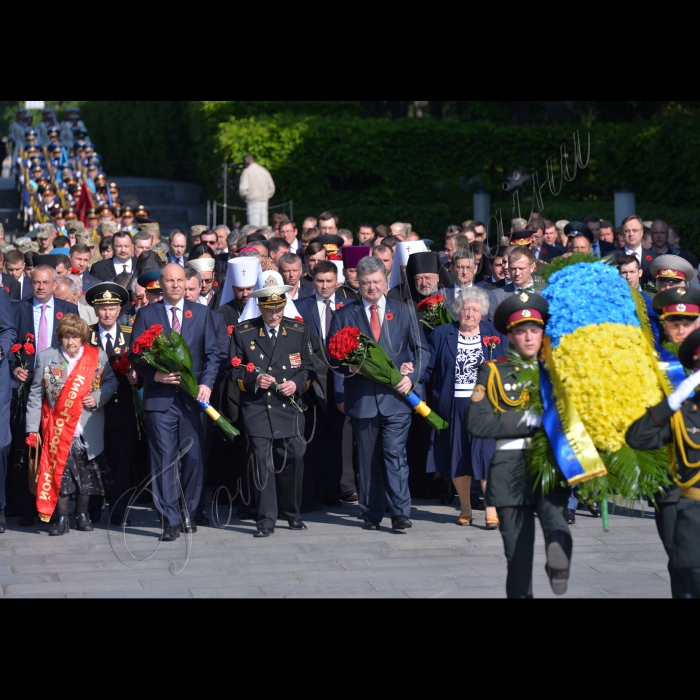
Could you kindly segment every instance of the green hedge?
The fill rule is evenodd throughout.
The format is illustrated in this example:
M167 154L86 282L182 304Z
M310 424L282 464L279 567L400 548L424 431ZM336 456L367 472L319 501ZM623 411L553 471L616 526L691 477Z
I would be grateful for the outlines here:
M547 159L552 157L558 181L560 147L564 142L573 162L573 128L556 126L519 127L422 119L385 120L360 118L358 103L190 102L84 102L83 116L110 172L117 174L146 175L201 182L210 198L221 198L217 185L222 162L239 162L249 150L272 172L278 191L272 204L294 199L297 220L330 208L341 216L341 225L353 229L362 219L387 224L397 219L410 221L421 234L439 237L445 226L471 217L473 182L480 179L492 195L492 209L504 207L504 221L510 218L511 199L503 194L502 185L517 166L536 168L543 182ZM700 239L700 225L693 206L700 201L700 173L694 164L700 152L700 117L682 115L663 119L625 124L606 124L580 129L585 160L588 131L591 138L590 163L570 182L564 181L560 195L555 197L546 186L542 191L545 217L571 219L586 212L612 216L612 192L626 187L635 191L641 214L655 219L660 215L684 226L692 237ZM523 212L529 212L531 206L522 201Z

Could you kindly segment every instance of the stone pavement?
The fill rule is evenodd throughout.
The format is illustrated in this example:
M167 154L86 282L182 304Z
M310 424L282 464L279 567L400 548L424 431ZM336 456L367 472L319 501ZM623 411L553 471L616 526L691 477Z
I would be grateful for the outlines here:
M483 529L484 511L476 511L473 527L456 527L457 508L428 501L414 502L412 531L392 532L388 518L379 532L363 531L354 505L304 514L309 531L291 532L283 522L268 539L253 539L254 523L233 518L226 528L200 527L196 534L158 546L158 520L154 511L141 507L132 514L132 526L123 533L100 524L89 534L74 530L59 538L47 537L48 525L20 528L15 517L8 519L9 530L0 536L0 581L3 597L108 597L131 598L292 597L505 598L505 561L500 533ZM655 528L652 511L646 507L643 519L639 503L632 517L619 510L610 516L610 532L604 534L601 521L580 510L574 530L574 555L568 593L561 598L670 597L666 558ZM554 598L545 575L543 541L538 524L534 573L534 596ZM220 515L225 524L229 508L221 506Z

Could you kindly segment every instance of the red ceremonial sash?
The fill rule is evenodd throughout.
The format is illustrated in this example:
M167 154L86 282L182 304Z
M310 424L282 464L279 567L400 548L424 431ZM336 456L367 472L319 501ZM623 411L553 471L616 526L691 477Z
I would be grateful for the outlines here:
M40 519L45 522L49 521L56 507L62 478L74 434L83 410L82 400L90 391L93 384L99 353L99 348L85 344L83 348L83 354L64 384L54 407L49 414L43 434L43 447L37 481L36 504Z

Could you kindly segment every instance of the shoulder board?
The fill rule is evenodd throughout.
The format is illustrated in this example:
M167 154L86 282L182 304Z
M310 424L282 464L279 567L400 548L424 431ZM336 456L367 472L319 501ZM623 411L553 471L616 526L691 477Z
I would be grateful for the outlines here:
M119 324L119 327L122 332L127 333L131 333L133 329L132 328L131 326L127 325L123 325Z
M257 327L250 323L246 321L247 322L240 323L236 325L236 329L238 329L241 334L252 331L257 330Z
M301 321L295 321L287 320L285 324L285 328L299 332L304 332L305 324Z

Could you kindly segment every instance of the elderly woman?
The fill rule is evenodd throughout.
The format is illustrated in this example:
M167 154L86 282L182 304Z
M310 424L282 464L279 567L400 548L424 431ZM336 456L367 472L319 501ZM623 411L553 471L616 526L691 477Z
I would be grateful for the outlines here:
M429 337L430 361L423 382L432 381L432 401L428 401L432 409L449 422L449 428L441 433L432 431L427 466L427 472L439 472L450 475L460 499L461 510L457 525L471 525L473 521L470 500L471 479L478 479L485 491L489 464L495 451L495 440L474 438L466 432L466 418L479 367L482 362L506 355L508 342L487 319L490 303L488 294L481 288L471 287L458 292L453 305L458 321L435 328ZM486 507L486 529L498 529L498 520L495 508Z
M88 515L88 503L91 495L104 495L101 455L103 451L104 417L103 408L118 388L118 381L110 366L105 352L88 344L89 327L78 315L66 314L57 324L55 331L61 348L50 347L39 354L27 405L26 430L30 437L41 432L43 446L37 480L37 509L42 520L48 521L55 510L56 520L49 532L53 537L65 534L69 528L68 512L70 496L76 494L76 524L79 531L94 530Z

